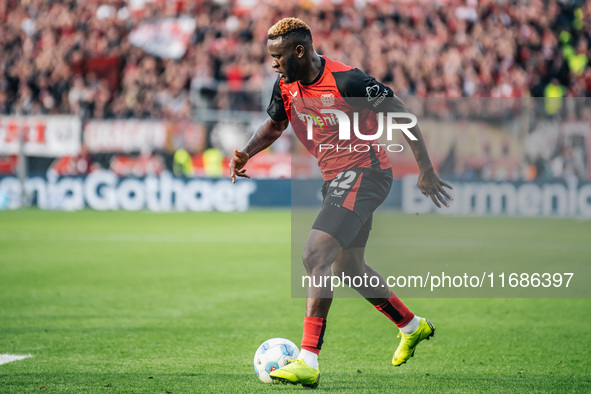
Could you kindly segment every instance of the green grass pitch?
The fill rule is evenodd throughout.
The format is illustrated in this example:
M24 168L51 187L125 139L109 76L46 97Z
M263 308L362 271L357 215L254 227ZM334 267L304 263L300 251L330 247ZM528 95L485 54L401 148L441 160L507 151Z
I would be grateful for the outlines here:
M270 210L228 214L214 213L168 214L84 211L71 213L27 210L0 213L0 354L32 354L32 358L0 365L0 392L104 392L142 393L217 392L291 392L299 387L263 384L254 376L252 362L255 349L266 339L282 335L300 344L304 299L290 299L290 212ZM398 369L389 365L396 342L394 326L362 299L336 299L332 306L321 359L322 379L317 391L346 392L591 392L591 302L587 299L550 299L414 298L406 300L411 309L431 319L437 326L436 338L419 346L414 358ZM452 243L454 248L397 244L397 248L411 258L437 252L442 259L465 248L478 233L468 229L476 223L484 228L494 221L507 220L504 230L508 240L518 231L531 230L538 244L557 242L552 230L559 227L561 239L572 240L590 233L591 223L573 220L457 218L429 215L420 219L432 224L439 244ZM589 246L563 250L568 257L590 261ZM396 215L397 225L413 227L414 215ZM483 244L483 258L495 259L492 249ZM529 258L528 248L521 248L515 258ZM445 221L453 221L453 231L445 232ZM465 233L464 243L457 243L457 232Z

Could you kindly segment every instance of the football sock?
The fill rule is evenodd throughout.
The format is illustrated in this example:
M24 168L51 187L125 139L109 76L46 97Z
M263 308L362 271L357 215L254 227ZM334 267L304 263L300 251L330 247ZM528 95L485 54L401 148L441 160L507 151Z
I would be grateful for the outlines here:
M398 328L401 330L399 331L406 335L412 334L413 333L419 328L420 318L420 317L415 315L411 321L406 325Z
M414 315L400 299L391 291L391 297L385 302L374 307L382 313L397 325L398 328L403 327L410 323L414 316Z
M302 349L299 355L299 358L303 359L306 364L312 368L313 368L317 369L319 364L318 361L318 354L315 353L307 350L306 349Z
M320 352L323 341L323 338L326 327L326 319L318 317L305 316L303 326L303 336L301 344L302 351L305 350L316 354L316 355Z

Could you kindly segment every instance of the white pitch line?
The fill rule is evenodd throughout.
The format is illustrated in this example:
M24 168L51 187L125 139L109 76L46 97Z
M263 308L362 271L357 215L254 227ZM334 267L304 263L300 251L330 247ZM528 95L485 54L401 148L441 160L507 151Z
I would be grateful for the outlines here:
M21 360L26 358L33 357L33 356L29 354L27 355L22 355L4 354L0 354L0 365L15 361Z

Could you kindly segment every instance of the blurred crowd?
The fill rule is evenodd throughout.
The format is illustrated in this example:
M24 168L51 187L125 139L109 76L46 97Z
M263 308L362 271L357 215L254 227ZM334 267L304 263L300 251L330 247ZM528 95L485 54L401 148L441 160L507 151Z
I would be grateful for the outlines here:
M434 97L518 97L528 95L539 97L591 96L590 40L591 36L591 2L551 0L505 1L470 0L460 1L312 1L287 2L240 0L128 0L85 1L81 0L3 0L0 5L0 114L78 114L85 118L191 118L194 106L223 109L262 109L261 91L268 90L276 75L271 68L265 45L267 28L284 16L298 16L311 26L317 52L362 69L392 87L401 96ZM130 44L129 33L142 22L188 14L195 18L197 26L185 55L179 60L157 58Z

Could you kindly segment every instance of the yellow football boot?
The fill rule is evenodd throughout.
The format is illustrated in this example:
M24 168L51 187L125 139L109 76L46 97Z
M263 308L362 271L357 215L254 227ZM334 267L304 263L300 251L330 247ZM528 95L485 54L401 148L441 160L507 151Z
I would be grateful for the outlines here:
M435 327L431 321L421 317L418 329L414 333L407 335L400 333L397 336L402 338L393 356L392 363L395 366L399 366L404 363L405 363L413 356L418 344L425 339L429 340L429 338L434 336L435 332Z
M315 388L318 386L320 373L319 374L319 369L315 369L307 365L303 359L298 358L283 367L271 372L270 375L271 379L278 382L294 384L300 384L304 387L311 388Z

